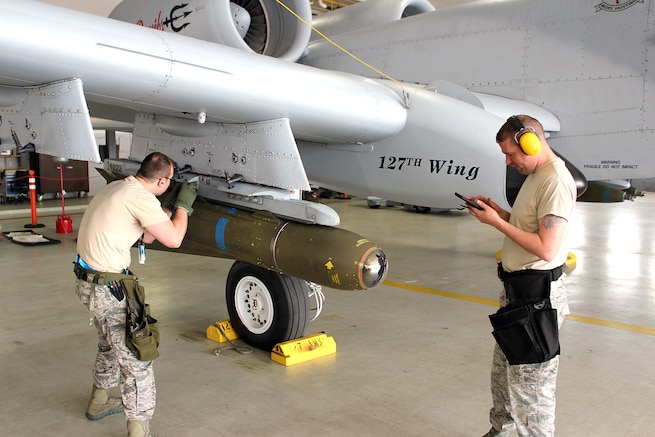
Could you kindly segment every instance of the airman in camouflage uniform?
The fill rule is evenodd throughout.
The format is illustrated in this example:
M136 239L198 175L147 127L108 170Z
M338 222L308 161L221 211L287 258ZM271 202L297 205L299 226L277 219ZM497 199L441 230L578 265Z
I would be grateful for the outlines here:
M78 256L74 270L77 277L76 290L83 304L88 307L98 334L98 349L93 372L94 384L86 414L89 419L94 420L123 411L127 422L128 437L150 437L150 420L154 414L156 393L152 361L140 361L126 344L127 300L121 286L103 281L97 284L99 278L120 277L127 272L131 263L131 247L139 240L144 245L157 240L166 247L179 248L186 233L189 217L193 211L192 205L197 197L195 185L184 182L171 191L170 202L164 209L157 197L163 195L170 187L174 172L174 162L163 153L155 152L145 157L136 175L111 182L93 197L81 221L77 241ZM120 386L121 396L114 395Z
M489 198L478 196L473 199L482 209L469 207L469 212L481 222L493 226L505 235L502 253L502 269L506 273L528 270L556 272L566 262L568 255L568 238L576 197L576 184L564 161L555 154L548 144L541 123L532 117L520 115L508 118L496 135L496 140L509 165L527 177L522 184L510 213ZM493 427L484 437L509 437L511 430L516 429L522 437L553 436L555 428L555 392L559 355L543 363L510 365L497 343L492 360L491 385L493 405L490 411L490 421ZM568 308L565 289L561 277L551 282L550 293L551 306L556 309L560 327ZM499 300L502 307L509 304L504 289Z

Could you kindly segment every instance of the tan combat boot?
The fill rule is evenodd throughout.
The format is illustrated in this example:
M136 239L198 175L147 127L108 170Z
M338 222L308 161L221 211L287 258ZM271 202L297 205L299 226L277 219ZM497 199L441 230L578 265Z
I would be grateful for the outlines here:
M108 391L104 389L96 387L94 384L92 391L92 395L87 408L86 417L90 420L98 420L112 414L123 412L124 408L120 397L110 397Z
M136 421L138 420L127 420L128 437L151 437L149 429L149 420Z

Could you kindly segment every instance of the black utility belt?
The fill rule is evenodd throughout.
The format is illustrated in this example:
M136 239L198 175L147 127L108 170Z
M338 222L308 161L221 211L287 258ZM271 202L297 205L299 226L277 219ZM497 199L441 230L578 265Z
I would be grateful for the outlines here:
M562 266L549 270L535 270L531 269L521 270L509 273L504 271L502 263L498 263L498 274L504 286L506 296L509 302L508 306L512 308L517 308L524 305L537 303L550 297L551 282L558 280L562 274Z
M104 272L94 271L86 269L78 264L74 264L74 271L77 278L85 281L100 285L108 285L113 282L119 282L124 279L134 278L134 275L117 273Z
M127 268L123 273L103 272L84 267L81 263L84 263L78 255L74 263L74 272L77 278L89 282L101 285L109 285L113 282L120 281L124 279L136 278Z
M520 270L512 272L506 272L503 267L502 263L498 263L498 268L497 273L500 280L504 282L506 279L515 277L528 276L536 276L534 277L542 276L548 278L550 282L556 281L562 276L563 270L564 265L548 270L538 270L530 269Z
M138 278L130 272L124 273L102 272L86 268L81 265L78 260L75 261L73 270L78 279L91 283L107 286L112 294L119 302L123 300L124 296L122 281L127 280L131 280L138 281Z

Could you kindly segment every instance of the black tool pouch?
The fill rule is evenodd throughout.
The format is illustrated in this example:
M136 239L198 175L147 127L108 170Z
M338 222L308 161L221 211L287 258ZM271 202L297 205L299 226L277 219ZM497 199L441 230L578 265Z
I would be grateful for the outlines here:
M121 284L127 298L128 311L126 325L126 345L136 356L141 361L151 361L155 359L159 356L158 348L160 337L159 325L157 320L150 315L150 306L145 303L145 291L142 285L134 278L121 280Z
M559 354L560 350L556 309L536 309L541 304L530 304L514 309L501 308L497 313L488 316L494 329L492 333L502 351L511 365L537 363L548 361Z
M550 271L527 270L511 273L505 273L499 264L499 275L504 284L509 304L490 316L490 321L494 329L492 333L497 342L511 365L538 363L548 361L560 353L557 310L551 308L550 297L550 283L561 275L561 268Z

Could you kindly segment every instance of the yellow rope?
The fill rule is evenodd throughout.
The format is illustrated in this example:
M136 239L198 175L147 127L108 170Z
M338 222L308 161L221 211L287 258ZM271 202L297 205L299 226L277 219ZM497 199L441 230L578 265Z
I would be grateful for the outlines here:
M383 77L388 79L398 84L399 86L403 87L402 83L367 63L338 44L317 29L310 23L309 23L301 17L280 0L275 1L282 6L304 24L311 28L315 32L331 44L355 60L363 65L379 74Z
M406 90L402 82L399 81L371 65L347 50L314 27L311 23L309 23L301 17L280 0L276 0L276 2L297 18L300 21L307 26L332 45L361 64L380 75L380 76L389 80L397 84L401 89L406 107L409 107L408 102L408 93L424 90L432 90L437 91L437 87L433 86L427 86L410 91Z

